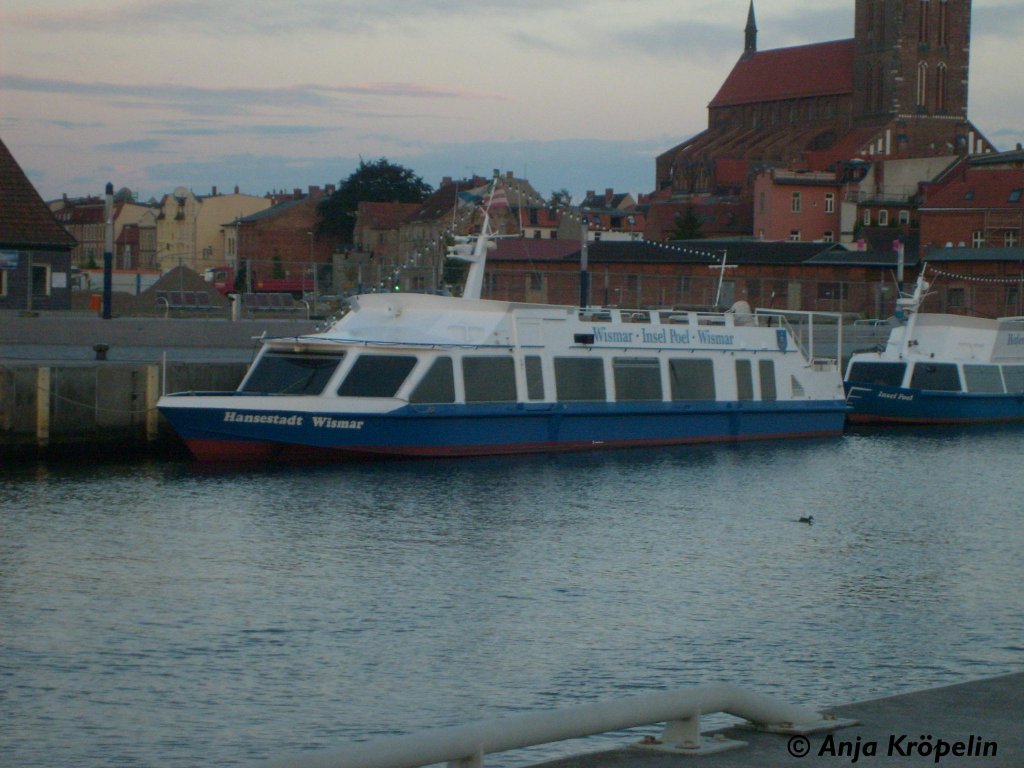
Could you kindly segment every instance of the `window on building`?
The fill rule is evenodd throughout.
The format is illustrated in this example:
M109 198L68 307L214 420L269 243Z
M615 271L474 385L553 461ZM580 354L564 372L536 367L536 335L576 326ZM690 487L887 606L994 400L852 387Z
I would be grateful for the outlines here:
M889 221L888 210L883 209L879 211L878 216L878 222L879 226L888 226Z
M985 236L983 230L975 230L972 234L972 248L980 248L984 246L985 242Z
M830 214L834 213L835 209L835 194L830 192L825 194L824 199L824 209L826 214Z
M948 45L948 11L947 0L939 0L938 44L944 47Z
M919 43L927 43L928 38L929 4L929 0L920 0L919 5L919 32L918 37Z
M1021 202L1022 198L1022 194L1024 194L1024 189L1018 188L1011 190L1011 191L1007 202L1013 203L1017 203Z
M1009 230L1004 233L1004 247L1016 247L1019 240L1019 233L1015 230Z
M1021 293L1018 285L1006 286L1005 307L1004 314L1009 315L1015 315L1019 316L1024 314L1024 307L1021 306L1020 299Z
M530 289L534 291L538 291L543 289L543 275L541 272L533 271L529 273L529 281Z
M822 241L828 243L834 242L834 234L832 230L828 230L823 233Z
M870 226L872 221L871 213L870 209L864 209L862 217L863 224L866 226Z
M947 305L951 308L961 308L964 306L965 294L964 288L960 287L956 288L947 288Z
M6 297L8 292L8 270L0 269L0 297Z
M923 109L926 105L927 87L927 63L922 62L918 64L917 73L917 85L916 104L919 109Z
M936 70L935 97L935 108L937 112L944 112L946 104L946 79L947 69L944 63L940 63Z
M801 212L802 203L801 192L793 192L791 199L791 211L795 213Z
M42 297L49 296L51 284L50 275L51 269L49 265L32 265L31 280L31 291L33 297Z
M904 225L908 225L910 221L910 214L909 210L899 210L898 217L899 224Z
M789 236L789 241L794 242L799 242L801 239L801 234L799 230L791 230Z
M819 282L817 285L817 293L818 299L831 300L842 299L844 300L848 299L849 284L844 282Z

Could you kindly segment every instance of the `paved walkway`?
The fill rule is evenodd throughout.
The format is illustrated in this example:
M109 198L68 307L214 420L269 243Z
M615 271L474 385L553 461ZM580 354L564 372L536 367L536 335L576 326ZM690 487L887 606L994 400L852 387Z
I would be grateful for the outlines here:
M746 741L749 746L731 751L693 757L627 748L547 762L534 768L768 768L802 766L922 766L984 766L988 768L1024 767L1024 673L1020 673L888 698L840 706L829 711L839 717L859 720L859 725L804 737L759 733L741 728L730 728L721 732L726 738Z

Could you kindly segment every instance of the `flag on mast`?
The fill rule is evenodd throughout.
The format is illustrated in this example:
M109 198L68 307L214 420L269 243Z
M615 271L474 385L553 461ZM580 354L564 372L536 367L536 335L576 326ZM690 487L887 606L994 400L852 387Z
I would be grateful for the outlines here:
M488 210L504 207L509 207L509 202L505 188L501 185L495 185L488 200L487 207Z

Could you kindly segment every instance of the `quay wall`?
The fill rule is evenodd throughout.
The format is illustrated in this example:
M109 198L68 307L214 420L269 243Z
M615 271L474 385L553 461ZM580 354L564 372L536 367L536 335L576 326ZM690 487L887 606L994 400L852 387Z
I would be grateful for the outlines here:
M162 391L211 390L234 390L248 367L245 363L179 362L164 365L102 362L88 363L0 365L0 457L7 459L26 459L88 456L94 460L105 457L175 453L182 450L181 442L154 407Z

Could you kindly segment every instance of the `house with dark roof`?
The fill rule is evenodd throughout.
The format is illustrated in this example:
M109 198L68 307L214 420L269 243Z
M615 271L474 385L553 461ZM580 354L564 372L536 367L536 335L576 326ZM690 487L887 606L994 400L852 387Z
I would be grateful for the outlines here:
M56 219L4 143L0 140L0 309L35 310L58 310L71 308L71 252L77 242Z

